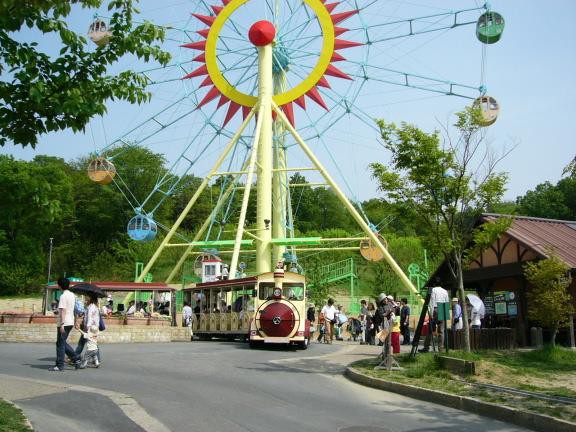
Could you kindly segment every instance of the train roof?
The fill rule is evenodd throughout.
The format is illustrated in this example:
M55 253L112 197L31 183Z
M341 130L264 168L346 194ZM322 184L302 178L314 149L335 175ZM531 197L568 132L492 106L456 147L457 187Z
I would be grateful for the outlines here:
M235 279L219 280L211 282L197 283L194 286L183 289L186 290L194 290L219 287L227 287L247 285L253 285L260 281L272 281L274 277L274 272L267 272L256 276ZM284 278L285 282L305 282L305 276L297 273L289 272L284 272Z

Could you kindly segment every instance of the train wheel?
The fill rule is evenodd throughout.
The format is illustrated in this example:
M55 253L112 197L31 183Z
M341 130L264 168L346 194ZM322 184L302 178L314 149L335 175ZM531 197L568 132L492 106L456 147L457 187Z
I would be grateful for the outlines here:
M299 342L297 345L298 348L302 350L306 350L308 348L309 344L310 338L304 338L306 339L302 342Z

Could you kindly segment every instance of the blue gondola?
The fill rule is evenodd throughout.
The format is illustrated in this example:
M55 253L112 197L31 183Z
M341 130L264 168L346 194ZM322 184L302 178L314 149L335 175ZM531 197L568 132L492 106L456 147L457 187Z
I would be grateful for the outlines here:
M142 215L137 215L129 221L127 228L127 232L130 238L134 240L139 241L145 242L152 241L156 237L157 233L157 225L152 218Z

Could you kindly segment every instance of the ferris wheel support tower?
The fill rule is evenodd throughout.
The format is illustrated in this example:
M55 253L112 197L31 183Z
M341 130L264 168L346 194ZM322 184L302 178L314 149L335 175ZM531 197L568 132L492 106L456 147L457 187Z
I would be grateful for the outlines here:
M274 81L273 72L273 43L275 32L273 24L266 21L259 21L251 27L249 35L251 42L258 47L258 100L210 172L199 187L142 272L140 279L150 270L181 224L210 180L216 173L254 115L258 116L250 158L246 170L246 180L230 268L230 279L236 278L241 247L246 243L245 234L252 238L256 247L256 272L262 273L271 271L274 267L272 260L278 258L281 247L289 243L285 238L273 238L272 234L278 235L286 231L281 228L286 222L278 219L283 217L280 211L273 211L273 198L277 209L287 197L281 190L280 176L287 168L274 168L273 113L283 128L290 133L317 170L370 240L381 252L387 262L400 279L405 287L417 295L417 290L395 261L377 235L369 226L349 200L292 125L284 113L273 100ZM257 221L255 233L245 230L246 215L253 178L257 174ZM276 167L284 164L282 155L278 152ZM194 246L194 241L188 247ZM275 252L273 257L273 244Z

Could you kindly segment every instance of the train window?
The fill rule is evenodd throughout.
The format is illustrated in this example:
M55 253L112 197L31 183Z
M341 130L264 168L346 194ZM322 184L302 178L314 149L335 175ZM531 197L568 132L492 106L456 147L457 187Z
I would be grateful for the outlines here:
M283 283L283 292L282 294L283 298L290 300L300 300L300 301L304 299L304 287L302 283ZM270 282L264 282L259 284L259 296L261 300L271 299L273 295L275 284Z

